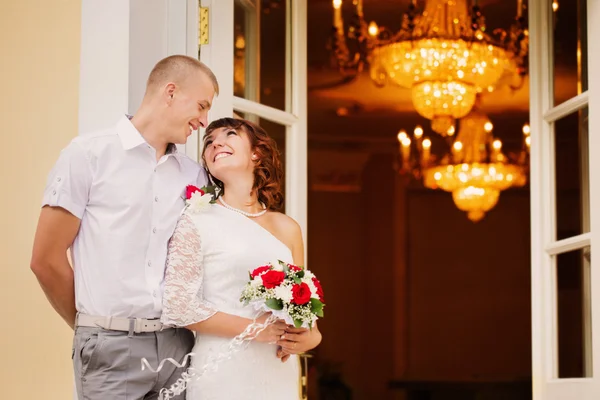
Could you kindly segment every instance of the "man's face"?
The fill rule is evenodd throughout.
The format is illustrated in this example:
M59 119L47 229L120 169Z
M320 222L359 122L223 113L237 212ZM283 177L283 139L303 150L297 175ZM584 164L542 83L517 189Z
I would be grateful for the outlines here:
M201 72L196 72L194 75L189 77L178 86L175 86L172 93L167 95L173 97L169 99L168 120L169 142L180 144L185 144L188 138L193 132L201 127L206 127L208 123L208 112L211 107L215 93L213 84L208 76Z

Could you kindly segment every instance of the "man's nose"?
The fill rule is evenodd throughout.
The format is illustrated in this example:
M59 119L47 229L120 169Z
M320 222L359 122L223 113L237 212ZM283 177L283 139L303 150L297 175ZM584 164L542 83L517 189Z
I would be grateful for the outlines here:
M205 129L208 124L208 120L207 116L204 116L200 118L199 117L198 121L201 127Z

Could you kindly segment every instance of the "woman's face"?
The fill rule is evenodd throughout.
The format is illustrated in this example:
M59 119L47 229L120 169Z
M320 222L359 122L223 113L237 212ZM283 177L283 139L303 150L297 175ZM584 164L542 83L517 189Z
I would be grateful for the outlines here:
M203 156L206 165L211 174L216 178L222 181L227 181L228 174L237 175L241 172L252 172L254 168L252 150L249 138L244 129L240 127L236 129L230 128L218 128L206 135L204 140L205 146Z

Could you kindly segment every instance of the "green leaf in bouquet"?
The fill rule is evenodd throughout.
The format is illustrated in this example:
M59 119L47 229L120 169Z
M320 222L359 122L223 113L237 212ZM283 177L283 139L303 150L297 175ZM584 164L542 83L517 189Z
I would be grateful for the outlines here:
M269 299L267 299L265 303L268 307L274 310L282 310L283 308L283 303L281 300L273 298Z
M294 319L294 326L297 328L301 328L302 324L302 321L298 319Z
M310 300L311 304L311 312L320 317L323 317L323 310L324 304L318 299L311 298Z
M301 285L302 281L299 277L295 276L297 277L294 277L294 282L299 285L300 283Z
M305 272L303 271L298 271L297 273L296 271L296 276L299 278L303 278L305 274Z

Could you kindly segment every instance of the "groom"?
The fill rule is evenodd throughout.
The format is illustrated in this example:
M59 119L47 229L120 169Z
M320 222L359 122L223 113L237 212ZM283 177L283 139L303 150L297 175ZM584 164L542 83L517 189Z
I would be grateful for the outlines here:
M144 357L153 365L168 357L180 361L193 347L193 334L185 329L163 329L159 321L162 308L162 290L168 242L184 204L182 197L187 184L206 185L206 176L197 163L177 151L175 144L184 144L193 131L207 125L207 115L214 97L219 91L217 79L207 66L193 58L177 55L165 58L156 64L148 78L145 96L137 113L130 119L124 116L110 129L77 137L62 151L48 178L33 248L31 267L52 306L74 331L73 354L76 386L79 400L114 399L156 399L161 388L171 386L181 374L170 362L157 374L148 370L142 371L140 360ZM72 269L67 256L69 247L71 251Z

